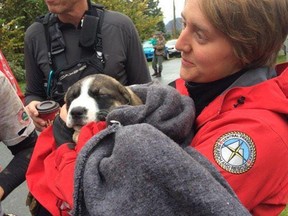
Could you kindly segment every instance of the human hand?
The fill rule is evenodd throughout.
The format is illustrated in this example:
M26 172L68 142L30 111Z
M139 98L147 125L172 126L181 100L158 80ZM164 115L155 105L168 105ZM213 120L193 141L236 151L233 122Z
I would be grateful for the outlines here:
M25 107L28 114L32 119L37 131L41 131L40 132L44 130L46 126L46 121L41 118L37 117L39 116L39 114L36 108L37 104L41 103L39 102L41 101L32 101Z
M1 201L4 194L4 191L2 187L0 185L0 199Z
M65 103L61 108L60 111L60 118L65 122L66 122L67 116L67 107Z

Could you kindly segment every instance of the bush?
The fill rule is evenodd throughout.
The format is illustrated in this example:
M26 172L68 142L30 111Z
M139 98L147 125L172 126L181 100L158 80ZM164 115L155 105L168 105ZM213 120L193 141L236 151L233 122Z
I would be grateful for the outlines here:
M15 54L13 59L7 59L7 60L9 63L9 65L14 75L18 82L25 82L25 72L23 63L24 61L24 54Z

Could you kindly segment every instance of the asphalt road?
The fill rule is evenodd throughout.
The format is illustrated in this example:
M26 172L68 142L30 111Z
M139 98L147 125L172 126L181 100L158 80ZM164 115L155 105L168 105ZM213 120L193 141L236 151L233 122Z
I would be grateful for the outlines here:
M12 213L18 216L28 216L30 215L28 207L27 208L25 204L28 191L27 189L26 182L24 182L17 188L2 202L2 206L3 210L7 213ZM181 62L180 58L172 58L174 59L167 60L163 62L163 66L162 77L158 78L153 78L153 80L157 80L163 84L165 85L179 77L179 71ZM5 167L8 163L11 160L12 156L8 149L2 144L0 144L0 166ZM153 74L154 72L151 67L150 65L149 67L150 73Z
M165 60L163 63L163 70L161 74L162 76L159 78L153 78L154 80L158 80L163 84L167 85L170 82L174 80L179 77L179 72L181 63L181 59L179 58L173 58L169 60ZM150 69L150 73L153 74L154 72L151 66L148 68Z

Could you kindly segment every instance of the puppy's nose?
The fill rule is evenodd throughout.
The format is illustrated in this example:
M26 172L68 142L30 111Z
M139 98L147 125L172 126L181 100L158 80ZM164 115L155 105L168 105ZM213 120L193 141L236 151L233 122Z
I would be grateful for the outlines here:
M87 113L87 109L83 107L79 106L74 108L73 108L70 113L72 117L73 118L75 119L83 117L83 115L84 115Z

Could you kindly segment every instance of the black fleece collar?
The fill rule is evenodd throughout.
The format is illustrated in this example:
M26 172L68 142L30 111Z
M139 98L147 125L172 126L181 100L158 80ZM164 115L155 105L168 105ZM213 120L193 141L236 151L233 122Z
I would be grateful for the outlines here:
M236 80L243 74L248 70L242 70L240 71L222 79L207 83L186 82L185 85L189 93L189 96L194 100L196 111L196 116L198 116L206 106L225 90Z

